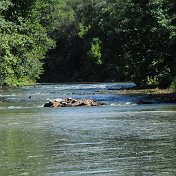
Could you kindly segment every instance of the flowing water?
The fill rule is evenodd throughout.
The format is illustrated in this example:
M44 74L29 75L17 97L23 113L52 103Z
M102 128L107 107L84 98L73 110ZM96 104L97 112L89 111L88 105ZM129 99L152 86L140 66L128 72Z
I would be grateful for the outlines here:
M106 90L109 88L117 88L134 86L132 83L99 83L95 84L58 84L30 86L13 89L0 90L0 100L6 100L0 103L0 176L65 176L94 175L111 176L115 175L120 176L156 176L176 176L176 105L172 104L138 105L136 103L140 96L121 95L109 94L101 94L96 90ZM65 98L70 97L80 99L91 98L106 103L106 105L97 107L78 107L56 108L43 108L43 104L50 99L57 98Z

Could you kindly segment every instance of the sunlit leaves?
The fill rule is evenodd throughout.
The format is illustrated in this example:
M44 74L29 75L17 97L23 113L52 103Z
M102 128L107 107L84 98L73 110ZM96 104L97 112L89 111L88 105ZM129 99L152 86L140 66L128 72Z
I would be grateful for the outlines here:
M101 42L99 38L93 38L93 41L91 43L91 47L88 53L88 54L90 58L90 60L91 58L93 62L99 65L103 64L102 63L101 56L102 58L101 49Z
M49 39L47 35L46 30L38 21L30 19L28 18L32 15L32 11L31 7L33 6L34 1L29 2L23 1L18 4L4 4L3 10L0 14L0 74L0 85L21 85L28 84L35 81L38 78L42 71L42 64L41 59L43 59L48 49L55 44L51 39ZM19 8L15 9L18 11L18 15L11 11L15 6ZM29 11L23 13L27 7ZM8 12L8 17L6 16ZM27 5L28 7L24 6Z
M79 30L78 34L80 38L83 38L87 33L91 27L89 26L91 25L87 26L86 26L81 23L79 23Z

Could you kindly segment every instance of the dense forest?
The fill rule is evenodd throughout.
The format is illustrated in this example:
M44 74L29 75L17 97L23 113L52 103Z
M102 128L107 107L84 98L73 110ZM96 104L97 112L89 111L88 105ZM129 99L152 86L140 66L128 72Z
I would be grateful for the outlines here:
M152 85L165 88L176 82L176 0L76 0L0 0L0 86L28 85L37 81L43 82L100 81L133 81L139 86Z

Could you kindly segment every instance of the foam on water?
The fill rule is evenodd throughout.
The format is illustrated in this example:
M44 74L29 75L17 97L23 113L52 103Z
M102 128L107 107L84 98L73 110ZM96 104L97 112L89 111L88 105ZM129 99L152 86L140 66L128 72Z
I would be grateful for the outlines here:
M138 104L130 102L125 102L127 103L117 103L119 104L115 103L112 103L109 105L114 106L136 106Z
M33 107L29 107L19 106L8 106L7 109L29 109Z

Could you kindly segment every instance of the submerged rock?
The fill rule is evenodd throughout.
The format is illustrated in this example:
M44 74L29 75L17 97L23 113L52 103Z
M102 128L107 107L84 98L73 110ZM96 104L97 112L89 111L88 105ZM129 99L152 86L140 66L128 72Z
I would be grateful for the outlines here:
M94 100L88 99L81 100L77 100L72 98L68 98L64 99L60 99L48 100L50 101L46 103L45 102L44 107L68 107L83 106L97 106L104 105L104 103L101 103Z
M7 101L3 99L4 100L0 100L0 103L3 103Z

